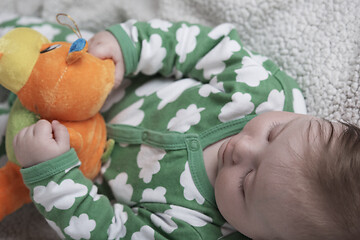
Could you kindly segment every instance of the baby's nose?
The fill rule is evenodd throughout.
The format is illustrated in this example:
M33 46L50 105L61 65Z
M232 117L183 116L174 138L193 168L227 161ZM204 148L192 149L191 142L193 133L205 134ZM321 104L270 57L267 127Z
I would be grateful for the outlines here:
M234 164L252 164L257 158L259 145L256 141L256 140L249 136L245 135L240 137L239 138L234 147L233 155L233 159L232 159Z

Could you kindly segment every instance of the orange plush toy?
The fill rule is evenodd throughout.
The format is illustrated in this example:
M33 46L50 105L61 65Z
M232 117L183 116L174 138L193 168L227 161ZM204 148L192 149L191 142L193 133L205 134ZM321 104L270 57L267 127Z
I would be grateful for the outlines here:
M0 83L9 90L16 94L18 98L13 105L9 117L6 135L6 152L9 160L5 166L0 169L0 220L16 210L26 203L30 202L29 191L24 185L12 147L12 141L14 137L21 129L34 123L41 118L49 120L57 119L67 127L70 135L70 145L75 149L82 164L80 168L85 176L92 179L98 174L101 166L101 159L107 146L105 121L98 112L114 84L114 63L110 60L101 60L87 53L87 43L84 39L80 38L72 44L64 42L57 42L51 43L42 35L34 30L27 28L17 28L4 35L0 40Z

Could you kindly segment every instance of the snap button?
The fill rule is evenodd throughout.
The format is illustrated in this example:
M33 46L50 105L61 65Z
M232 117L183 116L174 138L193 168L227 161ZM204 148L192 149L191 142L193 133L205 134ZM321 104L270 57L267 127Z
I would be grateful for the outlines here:
M197 151L199 149L200 145L198 141L199 140L191 140L190 145L190 150L195 151Z
M148 132L143 132L142 135L142 140L145 141L148 139Z

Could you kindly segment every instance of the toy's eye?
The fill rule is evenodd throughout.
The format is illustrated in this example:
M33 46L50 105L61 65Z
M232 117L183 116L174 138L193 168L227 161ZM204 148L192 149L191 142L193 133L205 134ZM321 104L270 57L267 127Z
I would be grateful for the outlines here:
M61 44L54 44L56 45L52 45L45 49L40 52L41 53L45 53L53 50L58 48L62 46Z

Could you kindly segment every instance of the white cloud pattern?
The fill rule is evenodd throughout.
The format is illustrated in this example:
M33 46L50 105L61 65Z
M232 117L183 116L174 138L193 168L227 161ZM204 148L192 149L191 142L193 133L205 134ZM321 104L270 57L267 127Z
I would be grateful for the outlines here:
M135 90L135 94L140 97L147 96L148 96L165 87L166 87L171 84L174 83L174 80L170 79L162 79L164 78L157 79L155 78L143 84Z
M175 48L175 52L180 56L179 61L181 63L185 62L187 54L191 53L195 48L197 43L196 38L196 36L198 36L200 32L200 30L198 26L187 26L186 24L182 24L181 28L178 29L176 33L176 38L178 42L178 43Z
M164 213L156 213L150 215L150 218L154 225L161 228L163 231L169 234L178 228L177 224L170 218L172 217Z
M269 75L269 72L261 65L252 59L248 57L245 56L242 60L242 64L243 66L239 69L235 70L236 75L237 73L236 80L238 82L243 82L247 84L247 85L251 87L255 87L259 86L260 82L267 79Z
M90 219L88 215L84 213L78 217L74 216L70 218L69 226L64 229L64 232L69 235L72 239L80 240L81 239L90 239L91 235L91 231L93 231L94 230L96 226L96 222L94 220Z
M278 90L274 89L269 93L267 101L260 104L256 109L256 114L259 114L270 111L282 111L284 106L285 98L284 91L282 90L279 92Z
M99 200L102 195L100 194L98 194L98 189L96 185L93 185L91 190L90 190L89 194L93 199L95 201Z
M152 176L160 171L160 165L159 161L164 157L166 153L164 150L156 148L151 147L147 145L140 145L140 150L137 156L137 164L140 169L139 178L143 179L144 182L147 183L151 182L152 178Z
M137 21L133 19L130 19L124 23L121 23L120 25L130 38L134 43L138 42L138 29L134 25Z
M167 127L170 131L175 131L183 133L187 131L191 128L191 126L198 124L200 122L201 118L200 112L201 112L206 108L199 108L194 104L190 104L187 109L181 109L177 111L176 116L171 119L168 124Z
M244 47L243 49L250 55L251 59L258 63L258 64L263 65L264 62L268 60L268 58L264 56L252 53L250 50Z
M200 84L199 82L193 79L187 78L188 79L184 79L176 81L169 85L157 91L157 95L161 100L157 108L159 110L163 109L167 104L176 101L181 94L186 90L192 87L196 86Z
M141 72L147 75L152 75L159 71L162 68L163 64L163 60L165 59L166 55L166 50L162 45L162 38L157 34L153 34L152 36L151 34L149 41L145 40L143 40L142 45L142 49L137 69L134 74Z
M221 122L226 122L232 120L243 118L245 115L249 114L254 110L255 106L251 101L251 95L247 93L242 93L238 92L232 95L232 101L227 103L222 107L221 112L218 117Z
M109 185L112 190L114 196L118 202L121 202L129 205L133 205L135 203L131 201L131 200L133 193L133 188L131 184L127 184L128 176L128 174L124 172L117 174L116 178L108 181Z
M78 161L79 162L70 167L64 170L66 171L63 172L67 173L74 168L75 168L81 165L81 163L82 162Z
M199 90L199 95L203 97L207 97L211 94L210 93L216 94L215 93L223 92L225 91L223 86L223 82L218 82L217 77L215 76L210 80L209 84L204 84Z
M76 183L70 179L66 179L59 184L53 181L50 181L47 186L36 186L33 191L33 197L35 202L43 206L47 212L51 211L54 207L62 210L66 210L72 207L77 197L81 197L87 194L88 190L86 186L82 184Z
M160 29L165 32L168 32L169 29L172 25L173 24L169 22L164 20L158 19L153 19L149 21L151 27L155 29Z
M134 126L138 126L143 120L145 116L145 115L144 111L140 109L144 103L144 99L141 99L131 105L120 112L110 121L110 123L115 124L122 124Z
M180 177L180 183L184 188L184 195L185 199L190 200L188 201L197 200L195 201L199 204L203 204L205 201L204 197L202 196L196 187L194 182L192 178L188 162L187 161L185 165L185 169L183 172Z
M194 210L178 206L173 205L169 205L171 209L166 210L164 213L174 218L182 220L195 227L202 227L206 225L207 224L212 222L212 218L204 214Z
M235 27L233 24L229 23L224 23L214 28L209 32L208 36L213 39L216 40L220 38L229 34Z
M142 194L142 199L139 201L142 202L155 202L166 203L165 192L166 194L166 188L159 186L154 189L152 189L148 188L144 190Z
M128 219L128 215L127 212L124 211L124 205L115 203L117 204L114 204L114 216L107 232L108 234L108 239L110 240L114 239L118 240L126 235L126 230L125 223L126 223Z
M176 78L174 79L179 79L183 78L183 74L184 75L180 70L175 67L177 66L174 66L173 69L171 76L172 75Z
M238 42L234 41L236 40L232 40L227 36L222 39L220 43L218 44L197 63L195 67L198 71L199 70L203 69L203 74L205 79L209 79L213 76L211 75L216 75L224 71L226 66L224 62L225 61L229 59L233 54L233 53L238 51L242 48L241 47Z
M146 239L147 240L151 240L155 239L154 236L155 232L154 231L151 227L147 226L142 226L140 230L141 231L133 233L131 240L142 240Z
M103 175L104 175L107 170L110 166L112 161L111 156L108 161L104 164L102 166L100 170L102 176Z

